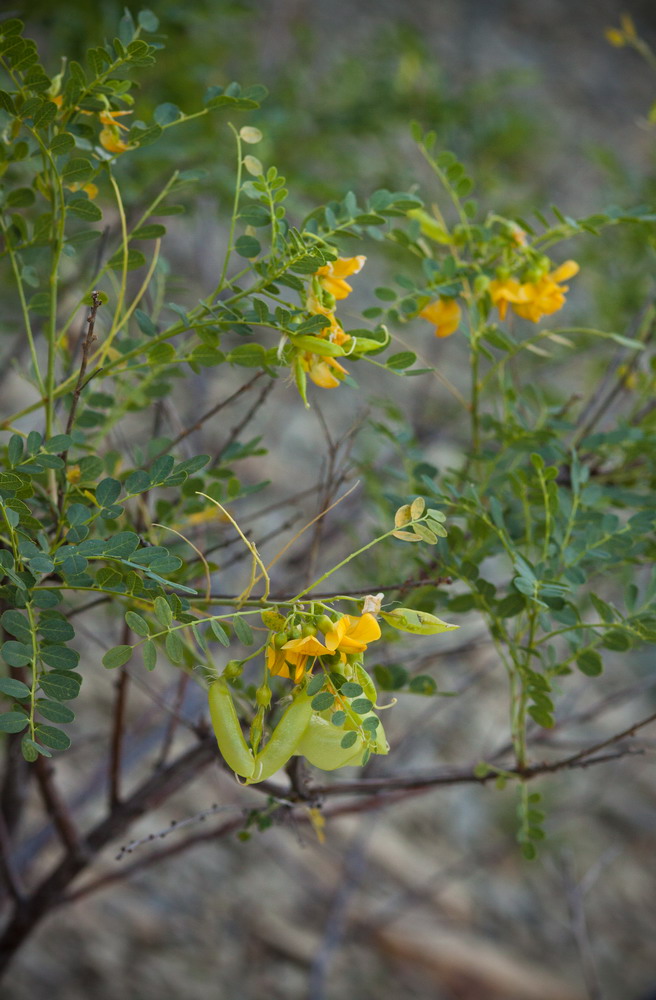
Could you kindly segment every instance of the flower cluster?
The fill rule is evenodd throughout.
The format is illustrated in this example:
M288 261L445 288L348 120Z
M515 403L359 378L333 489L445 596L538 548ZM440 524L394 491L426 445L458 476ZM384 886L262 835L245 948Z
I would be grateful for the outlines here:
M350 340L336 316L335 311L337 301L345 299L353 289L345 279L360 272L367 258L362 255L350 258L339 258L319 268L313 276L305 307L313 314L325 316L331 324L322 330L320 336L341 347ZM335 357L321 355L307 350L301 357L302 367L313 382L323 388L336 388L348 373Z
M569 260L552 271L545 271L533 280L521 282L515 277L505 277L492 281L489 287L489 291L493 304L498 307L500 318L504 321L509 305L517 315L537 323L543 316L552 314L562 308L565 302L565 295L570 287L562 283L578 273L580 267L574 260Z
M272 643L267 648L267 666L272 674L293 679L295 684L299 684L305 675L309 658L314 663L317 657L327 656L333 658L337 653L340 661L345 663L347 654L360 654L366 650L368 644L380 638L381 632L375 617L370 613L366 613L357 618L344 614L335 622L324 615L318 624L325 630L323 643L316 638L317 629L311 625L303 627L307 634L289 639L286 632L274 634Z
M121 117L132 113L130 110L117 110L113 111L108 108L99 112L92 112L75 106L74 110L84 115L90 116L97 113L99 120L103 127L98 136L99 143L106 151L118 155L124 153L133 147L122 140L120 130L128 131L128 127L116 120ZM58 108L62 108L64 99L62 94L58 94L49 98ZM96 197L88 192L90 198Z
M461 319L461 311L460 307L454 298L441 297L427 305L418 313L420 317L435 325L435 336L442 338L448 337L458 329Z

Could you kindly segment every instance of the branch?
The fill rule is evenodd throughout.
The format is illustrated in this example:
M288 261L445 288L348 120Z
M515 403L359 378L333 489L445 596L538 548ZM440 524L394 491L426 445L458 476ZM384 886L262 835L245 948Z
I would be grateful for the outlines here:
M206 421L217 414L221 410L251 388L255 383L265 373L262 371L258 371L255 376L224 400L221 401L204 414L193 424L184 429L176 438L154 457L154 459L166 454L188 436L201 428Z
M223 455L227 450L237 439L239 435L252 419L263 404L276 383L272 379L261 391L259 395L251 407L239 423L232 428L225 442L218 450L208 468L215 468L220 462Z
M54 765L40 755L34 763L35 774L47 813L51 818L62 842L67 851L71 856L84 858L86 854L86 849L69 811L67 804L59 792L54 780Z

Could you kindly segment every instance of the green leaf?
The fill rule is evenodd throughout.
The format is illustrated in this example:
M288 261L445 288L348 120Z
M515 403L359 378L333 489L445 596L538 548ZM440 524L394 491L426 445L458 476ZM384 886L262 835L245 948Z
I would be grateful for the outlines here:
M616 628L605 633L602 641L602 645L609 650L621 652L628 650L631 645L631 641L627 633Z
M114 669L120 667L129 661L133 653L133 647L129 645L118 645L107 651L102 658L103 665L108 669Z
M340 689L340 694L341 694L348 698L355 698L363 694L363 688L359 684L352 682L345 682Z
M395 370L401 370L410 367L417 359L417 355L410 351L404 351L395 354L389 357L386 362L386 367Z
M142 637L147 637L149 634L149 626L145 619L135 612L133 611L127 611L125 614L125 621L128 627L136 634Z
M340 741L340 745L343 749L347 749L353 746L357 740L357 732L351 731L345 734Z
M321 692L314 697L311 703L312 710L319 712L329 709L334 703L334 695L329 692Z
M588 676L599 676L603 671L603 662L599 653L594 650L584 650L577 656L576 661L577 666L581 672Z
M152 33L156 32L159 27L159 20L153 12L147 9L144 9L139 12L137 20L140 27L145 31Z
M169 628L173 622L173 614L170 606L167 600L163 596L159 596L155 599L154 606L154 612L157 619L164 627Z
M83 195L79 195L71 200L68 204L67 209L70 213L87 222L94 222L102 219L102 212L98 206Z
M346 719L346 714L343 710L339 710L332 715L331 719L331 723L337 727L342 727Z
M72 722L75 718L74 712L64 705L58 702L39 700L37 704L38 711L42 716L50 721L65 724Z
M44 612L41 616L37 628L43 638L48 641L56 643L60 643L65 642L75 637L75 631L72 625L63 618L58 616L53 612ZM76 559L81 557L72 557Z
M75 142L73 136L69 133L63 132L55 135L50 144L50 150L53 156L63 155L71 151L75 146Z
M243 235L236 240L234 248L239 255L245 258L250 259L257 257L261 252L262 248L260 243L255 237Z
M170 102L166 102L157 106L153 114L154 119L159 126L164 126L169 125L181 118L183 113L178 106Z
M32 632L29 621L26 616L13 609L4 612L0 618L0 622L5 630L21 642L29 644L32 640Z
M0 653L5 661L9 666L18 667L26 666L32 662L33 658L33 651L31 647L23 643L11 641L6 641L0 649Z
M248 646L252 644L254 640L253 632L249 625L242 616L236 616L232 621L233 628L238 638L242 644Z
M351 707L357 714L362 715L366 714L373 708L373 704L371 700L365 697L361 698L358 698L351 703Z
M156 666L157 654L157 648L154 642L149 639L143 644L142 649L144 667L151 672Z
M74 700L78 696L81 683L81 679L80 675L72 672L62 673L52 671L40 678L40 689L50 698L60 701Z
M0 713L0 732L11 733L17 733L22 731L28 724L28 718L24 713L18 712Z
M406 669L400 665L392 663L384 665L380 664L374 666L373 671L378 685L382 690L389 691L399 690L400 688L404 687L408 679L408 673Z
M165 225L153 223L140 227L131 234L131 238L143 240L156 239L163 237L167 231Z
M0 680L0 693L12 698L20 700L29 698L31 694L30 688L23 682L13 678L3 677Z
M37 760L40 755L47 757L51 757L52 755L48 750L40 746L27 736L25 736L21 742L21 750L23 757L27 762L31 763Z
M22 208L31 206L35 200L35 194L33 189L29 187L16 188L7 195L6 202L7 206L15 208Z
M311 679L306 690L307 695L312 696L316 695L323 687L325 683L325 678L323 673L318 673Z
M165 648L167 655L173 664L177 665L183 662L184 650L183 644L177 631L172 631L167 634L165 641Z
M152 483L149 473L144 470L136 470L127 477L124 484L126 493L136 495L149 489Z
M106 507L112 505L120 495L121 491L121 484L118 480L111 478L104 478L98 485L96 489L96 500L101 507Z
M62 180L65 185L76 184L80 184L86 182L93 172L93 167L87 159L81 158L73 158L65 165L62 175Z
M63 751L69 748L71 744L71 740L66 733L56 727L38 724L35 731L40 741L50 748Z
M230 644L230 640L223 626L216 620L212 619L210 622L210 628L216 638L224 647L228 647Z
M140 268L146 264L146 258L142 252L133 248L129 248L127 255L127 269L128 271ZM123 270L125 257L122 248L109 259L107 266L117 270Z
M437 686L433 678L427 675L418 675L410 679L408 688L411 693L421 695L430 696L436 693Z
M145 336L155 336L158 332L157 327L149 316L140 309L136 309L134 315L140 330Z
M265 349L262 345L253 343L240 345L229 352L227 356L227 360L232 363L247 367L258 367L264 364L266 353Z

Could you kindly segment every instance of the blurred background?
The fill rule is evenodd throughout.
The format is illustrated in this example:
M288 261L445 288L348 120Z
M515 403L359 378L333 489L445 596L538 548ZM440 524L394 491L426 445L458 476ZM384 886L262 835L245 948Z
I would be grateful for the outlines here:
M203 824L262 803L262 795L239 787L218 766L202 772L163 810L137 825L135 838L159 833L218 804L217 814L190 824L200 835L196 848L114 883L117 848L106 852L100 871L110 878L102 892L75 901L44 923L19 956L2 994L9 1000L48 997L74 1000L256 998L405 997L422 1000L646 1000L656 988L654 936L656 788L649 738L642 736L644 755L543 780L548 839L536 863L523 862L516 845L513 793L463 785L403 799L382 811L330 819L324 831L278 823L245 839L201 840ZM156 67L144 76L137 113L145 119L165 100L192 112L211 84L264 83L271 96L247 121L265 132L257 153L264 164L275 163L290 182L292 212L301 216L320 201L379 189L418 189L429 204L433 182L409 135L409 121L417 120L468 165L483 205L515 216L552 203L575 217L615 203L625 207L656 201L655 136L647 117L656 96L656 75L634 51L610 47L603 32L628 12L646 41L656 42L656 8L650 0L572 4L562 0L337 0L322 4L305 0L164 0L154 5L164 46ZM321 419L322 396L310 415L302 411L291 387L276 383L271 408L246 422L239 441L258 437L272 453L255 467L277 483L264 504L247 497L239 513L269 554L317 508L316 493L305 499L338 441L343 467L372 459L382 479L402 460L396 447L372 457L367 421L381 419L400 440L407 431L395 422L395 401L411 414L414 434L437 467L457 461L466 431L449 397L435 381L391 379L384 384L372 371L358 372L362 394L341 390L339 411L331 410L329 435ZM470 765L505 743L505 679L479 621L461 615L459 633L421 648L422 666L452 698L402 698L386 726L394 751L394 772L444 764ZM125 166L126 199L137 207L154 174L165 168L203 167L208 173L188 214L172 221L166 248L170 296L191 303L212 284L225 243L235 155L224 119L205 118L136 155ZM565 249L583 265L567 318L622 331L653 287L653 254L625 228ZM618 662L593 684L574 679L560 708L557 746L574 751L654 710L653 665L646 653ZM80 59L88 46L114 36L123 7L107 0L91 5L35 0L8 13L23 17L54 74L61 54ZM96 670L84 690L88 721L62 771L83 821L94 817L93 789L103 780L94 752L104 741L115 676ZM128 751L134 777L162 743L161 698L170 698L176 675L165 670L135 680ZM219 377L207 372L166 404L164 419L174 426L231 391L222 367ZM373 287L395 271L394 247L349 247L370 257L348 304L354 310L374 304ZM466 349L457 338L437 342L418 322L427 358L457 382ZM390 577L384 556L374 555L342 582L361 588ZM322 544L338 544L359 501L353 497L326 522ZM192 440L195 452L218 450L230 437L230 426L208 426ZM278 589L308 573L306 551L279 568ZM22 851L27 859L49 838L35 813ZM88 664L98 663L107 636L80 630ZM227 548L221 585L228 591L243 580L243 563L232 569ZM577 381L576 364L540 370L539 377ZM192 719L201 711L202 694L190 690L179 711ZM129 863L149 856L146 844L134 847ZM386 762L374 762L367 773L385 773ZM280 483L279 453L285 453L285 482Z

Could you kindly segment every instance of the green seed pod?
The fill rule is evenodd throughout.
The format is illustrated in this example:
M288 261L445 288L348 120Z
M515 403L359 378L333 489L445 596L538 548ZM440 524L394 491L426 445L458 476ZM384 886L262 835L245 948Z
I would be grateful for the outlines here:
M308 623L303 625L301 631L303 637L309 637L317 635L317 627Z
M255 768L255 759L244 738L231 694L225 679L220 677L210 687L208 695L211 720L220 753L230 768L237 774L247 779L251 777Z
M274 647L279 649L286 644L285 643L289 641L289 636L287 632L279 632L274 635L273 639L273 643Z
M248 784L265 780L282 768L294 754L312 715L311 698L303 691L297 694L282 716L265 747L256 757L253 774L247 779Z

